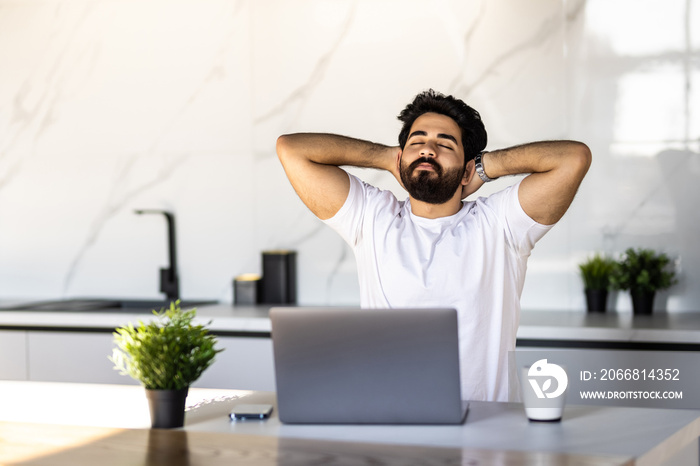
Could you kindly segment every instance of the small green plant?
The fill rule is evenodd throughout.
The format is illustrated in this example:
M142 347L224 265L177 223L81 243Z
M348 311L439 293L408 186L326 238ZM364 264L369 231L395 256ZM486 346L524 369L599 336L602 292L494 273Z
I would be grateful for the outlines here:
M652 292L668 288L677 282L675 275L675 271L669 268L671 261L665 253L656 253L653 249L629 248L625 252L622 259L617 263L616 272L613 276L613 286L617 289L635 292Z
M608 290L611 286L611 279L615 270L616 262L610 258L602 256L596 253L593 257L580 264L579 267L584 284L584 289L589 290Z
M146 389L156 389L177 390L186 388L200 376L213 362L216 354L223 350L214 348L217 339L202 325L192 325L192 321L196 314L196 309L182 311L179 300L171 303L169 310L152 311L158 318L146 324L141 321L136 327L132 324L116 329L114 334L116 346L110 359L122 375L128 375L141 382Z

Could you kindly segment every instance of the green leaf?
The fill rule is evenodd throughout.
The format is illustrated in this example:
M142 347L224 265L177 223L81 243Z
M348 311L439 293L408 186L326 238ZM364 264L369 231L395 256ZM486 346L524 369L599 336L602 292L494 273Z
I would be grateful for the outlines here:
M579 269L583 280L585 289L596 290L608 290L611 286L611 278L615 271L616 263L613 259L602 256L597 253L595 255L579 265Z
M181 389L193 384L214 361L216 354L224 350L215 348L216 340L203 325L193 325L192 321L196 315L196 309L182 311L179 300L171 303L168 310L152 311L157 318L146 324L140 321L138 327L131 324L115 329L114 338L116 346L110 359L121 374L130 376L139 381L148 389Z
M653 250L640 248L636 249L628 248L617 264L616 271L613 275L612 282L614 288L624 290L652 292L668 288L677 282L675 272L671 266L671 259L665 253L658 253Z

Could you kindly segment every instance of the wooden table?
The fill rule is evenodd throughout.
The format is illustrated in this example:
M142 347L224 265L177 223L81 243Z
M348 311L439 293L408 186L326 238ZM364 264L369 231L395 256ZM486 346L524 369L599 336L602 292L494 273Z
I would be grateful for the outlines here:
M659 465L690 445L697 449L697 439L700 434L700 415L699 411L567 406L562 424L534 424L527 422L520 404L472 402L466 423L461 426L340 426L284 425L274 415L266 421L231 422L226 415L234 404L244 402L274 402L274 393L219 390L191 389L185 429L171 431L149 429L145 397L140 387L126 386L24 382L0 382L0 464L70 465L268 465L353 464L422 465Z
M402 446L349 442L309 440L180 430L144 429L113 429L101 427L89 427L12 423L0 423L0 438L3 442L0 457L2 464L12 464L16 461L24 465L74 466L79 465L121 466L128 465L238 465L243 466L290 465L358 465L362 464L391 465L551 465L634 465L630 458L607 456L520 452L417 446Z

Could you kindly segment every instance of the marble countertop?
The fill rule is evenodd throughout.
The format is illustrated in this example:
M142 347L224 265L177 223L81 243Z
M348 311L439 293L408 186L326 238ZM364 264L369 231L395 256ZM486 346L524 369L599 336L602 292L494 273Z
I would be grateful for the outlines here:
M147 322L155 318L152 313L129 310L106 310L82 312L3 310L0 314L0 328L47 329L51 328L108 330L125 325L130 322L135 324L139 321ZM208 324L211 330L221 332L259 332L270 333L269 309L273 306L234 306L227 304L198 306L195 323Z
M610 341L625 342L700 344L700 313L657 313L651 316L634 316L629 313L612 312L596 314L579 311L546 311L522 310L518 335L518 340L548 340L606 342ZM5 329L86 330L107 331L130 322L147 321L154 317L149 313L120 310L116 311L82 312L45 312L0 310L0 328ZM250 333L260 337L270 332L269 310L272 305L244 306L233 306L229 304L198 306L196 322L210 325L212 331L222 333Z
M700 344L700 313L695 312L681 313L658 313L648 316L636 316L629 313L587 313L583 311L522 311L519 329L517 336L519 340L533 339L556 340L606 341L659 343L677 343Z

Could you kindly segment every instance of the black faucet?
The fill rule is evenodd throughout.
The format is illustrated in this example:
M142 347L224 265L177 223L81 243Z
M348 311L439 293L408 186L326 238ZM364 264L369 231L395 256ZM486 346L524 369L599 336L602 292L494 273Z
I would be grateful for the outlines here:
M177 274L176 255L175 220L173 213L161 210L156 210L145 209L141 210L135 210L135 214L161 214L166 217L168 224L168 240L169 262L169 268L160 268L160 291L165 293L168 301L174 301L179 299L179 279Z

